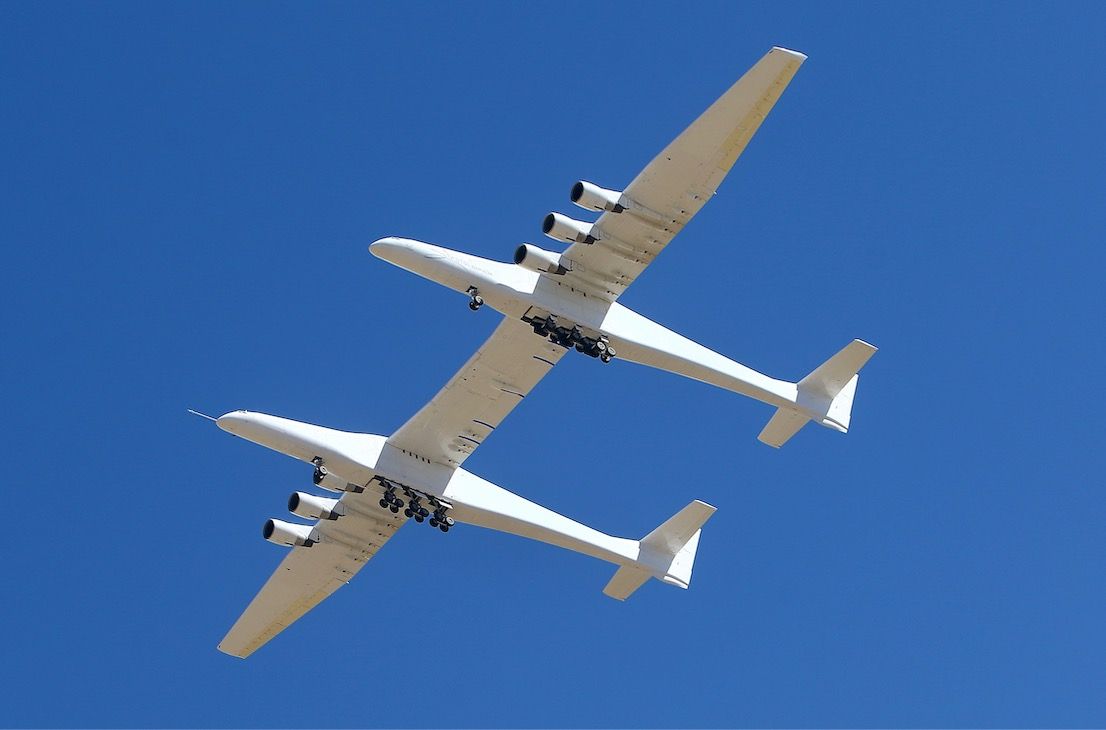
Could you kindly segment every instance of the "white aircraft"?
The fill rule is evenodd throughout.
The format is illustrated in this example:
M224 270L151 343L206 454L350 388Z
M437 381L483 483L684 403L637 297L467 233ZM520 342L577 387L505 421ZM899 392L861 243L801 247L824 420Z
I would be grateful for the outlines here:
M877 349L856 339L797 383L771 378L712 351L616 303L619 296L708 201L807 56L777 47L769 52L651 162L621 193L581 180L572 187L570 197L580 207L602 213L594 223L574 220L556 212L546 215L542 228L547 237L572 244L562 254L522 243L515 252L512 265L409 239L388 237L369 245L373 255L469 296L473 311L487 303L507 318L484 347L496 347L508 332L532 327L535 340L515 353L517 357L539 357L537 349L543 339L608 362L615 357L655 367L752 397L778 407L758 439L778 448L810 421L847 433L859 371Z
M245 658L349 580L409 518L447 532L457 522L504 531L597 557L619 566L603 593L623 601L651 577L680 588L688 588L702 527L716 508L695 500L639 541L607 535L524 499L461 468L462 464L570 348L607 361L616 356L666 369L766 401L780 408L761 434L761 440L779 447L810 419L844 432L848 426L857 372L876 349L856 340L797 384L775 380L729 360L615 303L617 297L710 197L801 64L804 55L775 47L666 149L621 194L582 182L573 187L573 202L605 213L591 225L553 214L546 218L545 233L574 243L561 256L526 244L516 252L516 265L499 263L410 240L389 238L373 243L373 254L469 295L473 310L486 303L507 315L492 335L428 404L389 437L340 431L259 413L235 411L213 420L226 431L314 465L314 484L341 495L336 500L295 491L287 506L294 515L318 521L309 525L267 520L262 536L292 550L218 646L225 653Z

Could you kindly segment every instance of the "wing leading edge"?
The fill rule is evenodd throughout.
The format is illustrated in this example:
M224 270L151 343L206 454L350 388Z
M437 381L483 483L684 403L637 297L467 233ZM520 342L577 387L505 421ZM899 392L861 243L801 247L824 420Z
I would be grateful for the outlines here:
M635 204L622 213L606 212L595 223L599 238L594 244L574 243L563 255L574 265L568 275L579 280L589 289L613 301L633 282L713 195L806 58L804 54L775 46L644 168L622 193Z

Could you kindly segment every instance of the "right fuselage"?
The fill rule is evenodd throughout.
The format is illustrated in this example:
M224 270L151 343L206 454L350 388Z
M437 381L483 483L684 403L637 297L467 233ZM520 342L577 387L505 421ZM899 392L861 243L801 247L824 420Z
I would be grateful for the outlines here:
M390 445L384 436L346 432L256 412L234 411L216 419L220 428L240 437L317 466L321 465L363 491L368 488L377 491L385 484L416 490L428 499L431 495L448 505L448 515L458 522L498 530L562 547L620 565L638 565L648 557L641 554L637 541L608 535L532 502L467 471L430 462ZM368 502L374 503L381 495L374 492ZM666 566L653 566L662 572Z

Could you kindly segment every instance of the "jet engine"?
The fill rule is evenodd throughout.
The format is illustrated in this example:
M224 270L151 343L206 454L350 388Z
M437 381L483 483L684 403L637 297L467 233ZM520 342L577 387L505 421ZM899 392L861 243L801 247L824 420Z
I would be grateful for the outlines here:
M573 186L570 193L571 201L579 207L596 211L608 211L616 213L621 213L627 209L621 202L623 196L621 192L600 187L592 183L584 181L578 181Z
M274 519L268 519L264 525L262 533L265 539L275 544L294 547L299 546L309 547L318 542L319 533L313 526L296 524Z
M288 508L291 513L306 518L335 520L345 514L345 506L339 500L312 495L297 491L290 496L288 502Z
M542 226L542 230L545 235L555 240L591 244L598 240L593 233L593 224L575 220L561 214L553 212L545 217Z
M317 466L313 475L313 483L320 488L333 492L349 492L360 493L364 491L364 487L349 482L329 472L325 466Z
M561 264L559 254L537 247L531 244L521 244L514 253L514 262L527 269L538 272L562 275L566 273L568 269Z

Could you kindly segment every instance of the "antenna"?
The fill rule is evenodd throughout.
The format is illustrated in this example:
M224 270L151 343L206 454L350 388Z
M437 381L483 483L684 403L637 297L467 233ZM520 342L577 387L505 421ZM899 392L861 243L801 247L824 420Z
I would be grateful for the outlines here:
M215 422L218 420L216 418L200 412L189 408L187 409L188 413L204 418L213 422Z

